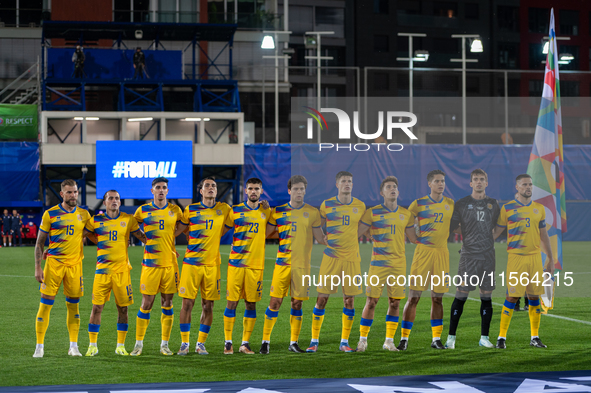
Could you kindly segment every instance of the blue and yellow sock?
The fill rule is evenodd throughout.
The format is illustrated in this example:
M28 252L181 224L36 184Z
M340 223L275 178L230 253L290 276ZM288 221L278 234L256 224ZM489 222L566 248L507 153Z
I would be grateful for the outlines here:
M254 326L256 322L257 315L256 314L256 310L245 310L243 320L243 331L242 342L249 342L253 329L254 331Z
M317 309L315 306L313 310L312 333L312 337L311 335L312 341L318 342L320 332L322 325L324 319L325 311L324 309Z
M265 318L263 330L263 336L262 338L263 342L270 342L270 338L272 331L277 319L278 314L278 310L273 310L268 307L265 313Z
M178 326L180 326L181 338L182 343L190 343L190 335L191 323L182 323Z
M54 300L44 299L46 298L41 298L36 320L36 330L37 344L44 344L44 338L48 327L50 314L51 309L54 303Z
M128 331L128 324L126 323L117 323L117 345L124 345Z
M89 336L89 340L90 344L97 344L98 335L100 330L100 324L93 324L89 323L88 328Z
M408 340L410 334L413 326L413 322L411 322L403 320L401 324L401 339L406 340Z
M354 309L348 309L344 307L343 309L342 320L342 330L341 341L348 341L353 324L354 321L355 311Z
M397 330L397 329L399 322L399 317L397 316L386 315L386 339L393 339Z
M150 321L150 316L151 310L143 310L141 307L137 314L136 327L136 341L143 341Z
M198 343L202 343L203 345L206 341L211 327L212 326L204 324L200 324L198 339Z
M162 337L162 341L169 341L171 334L174 318L173 306L168 307L162 307L161 323Z
M362 317L360 323L360 339L367 339L371 326L373 322L373 319L366 319Z
M233 329L235 321L236 311L237 310L233 310L226 308L224 312L224 329L225 341L232 341Z
M433 341L441 339L441 335L443 330L443 320L441 319L431 319L432 335L432 339Z
M539 298L535 300L529 300L529 311L528 311L530 323L531 335L533 337L539 337L539 330L541 319L540 301Z
M302 324L303 316L303 310L296 310L292 308L290 312L290 322L291 332L290 341L291 343L298 342Z
M506 338L507 333L515 307L515 303L512 303L507 300L505 300L502 311L501 316L499 335L502 338Z
M67 325L69 333L70 343L77 343L80 326L79 303L80 299L74 299L66 297L67 315Z

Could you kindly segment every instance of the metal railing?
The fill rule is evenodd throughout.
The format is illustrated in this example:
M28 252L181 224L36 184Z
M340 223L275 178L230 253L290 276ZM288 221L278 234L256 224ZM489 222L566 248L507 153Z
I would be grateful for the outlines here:
M26 90L18 96L10 101L11 104L20 104L28 101L32 97L40 92L40 80L39 59L37 62L31 66L18 77L4 88L0 93L0 97L1 98L0 104L5 103L18 92L26 88ZM35 87L26 87L33 79L36 79ZM13 90L3 98L3 94L9 91L11 88ZM22 81L25 77L29 77L26 80ZM37 98L37 103L40 103Z
M43 20L51 20L51 11L44 9L14 8L0 8L0 27L40 27Z

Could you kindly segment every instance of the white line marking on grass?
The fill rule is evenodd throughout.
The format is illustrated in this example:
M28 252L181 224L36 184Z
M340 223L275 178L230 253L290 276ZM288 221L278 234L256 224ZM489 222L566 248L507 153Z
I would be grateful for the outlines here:
M545 316L556 318L573 322L576 322L588 325L591 325L591 321L585 321L567 317L562 316L553 314L541 314ZM480 301L481 300L468 297L468 301L469 300L480 302ZM493 305L499 306L503 307L503 304L492 302ZM453 296L455 295L447 294L445 295L449 296Z
M36 278L33 276L28 276L12 275L0 275L0 277L6 277L23 278Z

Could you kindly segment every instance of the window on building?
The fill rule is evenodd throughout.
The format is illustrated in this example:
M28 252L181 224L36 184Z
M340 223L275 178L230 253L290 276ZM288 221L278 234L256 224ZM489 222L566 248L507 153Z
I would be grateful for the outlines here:
M323 7L315 6L315 17L316 29L319 31L334 31L334 35L332 37L340 38L344 37L344 8L328 7Z
M561 35L568 35L577 36L579 32L579 12L572 10L560 10L559 15L559 22L560 29L559 31Z
M580 95L580 82L578 81L566 81L561 79L560 82L560 93L561 97L579 97Z
M453 38L433 38L433 47L437 49L437 54L456 54L460 53L461 47L460 49L461 40Z
M289 27L291 31L295 34L302 34L308 31L314 31L314 8L311 6L295 6L289 5Z
M456 2L434 2L433 9L434 15L444 17L453 18L457 17L458 13L458 7Z
M19 26L30 26L34 24L35 26L39 26L42 18L43 0L19 0Z
M131 4L130 0L114 0L114 22L131 22Z
M150 0L133 0L133 10L134 8L133 17L133 22L150 22L149 7Z
M497 10L496 21L497 19L499 29L507 31L518 32L519 30L519 7L503 6L497 6Z
M376 14L388 14L389 12L389 0L374 0L373 8L373 12Z
M543 90L544 85L544 81L540 79L541 80L529 80L529 96L532 97L541 97Z
M519 67L518 57L519 49L519 43L499 43L498 47L499 61L499 67L504 68L508 68L513 69Z
M475 3L467 3L464 5L465 9L465 18L467 19L471 19L475 20L479 19L479 4Z
M374 52L382 53L384 52L388 52L389 50L389 36L387 35L374 35Z
M549 33L549 24L550 10L546 8L532 8L534 7L528 9L528 14L529 32L538 33Z
M397 11L400 13L416 15L420 15L422 11L422 3L421 1L411 0L399 0L397 3Z
M17 6L16 4L16 0L0 0L0 23L3 23L5 27L12 26L16 26L16 10Z
M389 90L389 74L384 72L376 72L373 79L374 81L374 90L378 90L382 91L385 90Z
M546 54L543 54L542 51L543 47L541 43L537 44L529 44L529 69L540 70L544 68L542 61L546 61Z
M569 45L562 45L559 40L558 49L558 56L560 61L561 55L568 54L572 55L575 58L568 63L570 64L559 64L559 70L580 70L579 46ZM562 84L561 87L562 89Z

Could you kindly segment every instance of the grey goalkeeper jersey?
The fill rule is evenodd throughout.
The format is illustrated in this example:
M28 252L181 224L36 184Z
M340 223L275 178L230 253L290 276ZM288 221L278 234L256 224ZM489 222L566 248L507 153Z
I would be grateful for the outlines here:
M474 259L487 260L494 259L494 241L492 232L497 222L500 212L500 208L498 202L494 199L487 196L483 199L477 200L470 195L456 201L450 225L450 232L461 226L461 230L463 239L463 244L461 252L462 256L466 256Z

